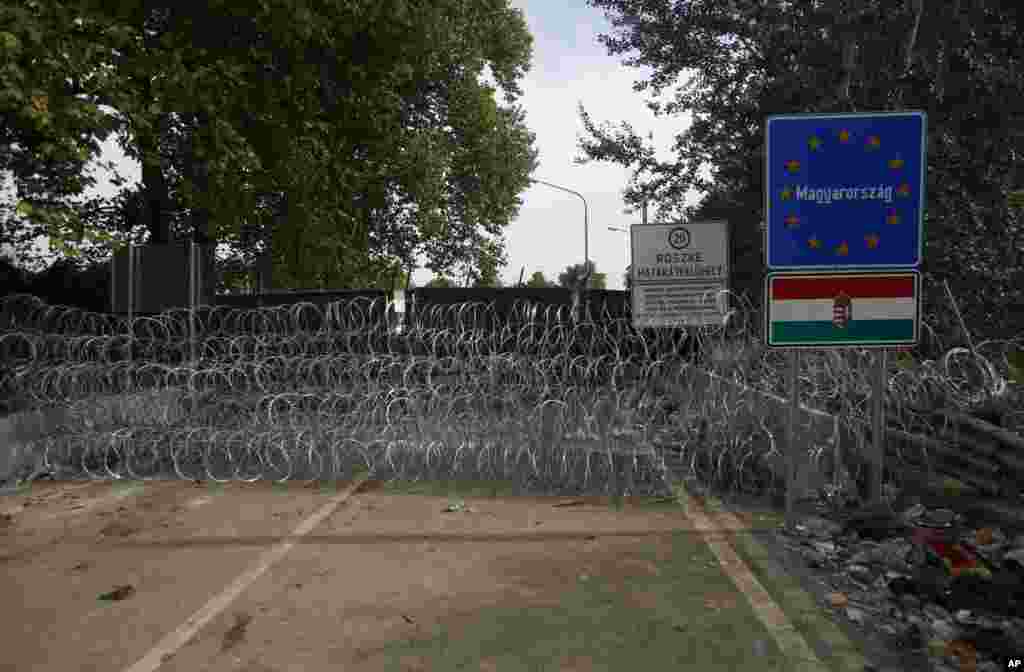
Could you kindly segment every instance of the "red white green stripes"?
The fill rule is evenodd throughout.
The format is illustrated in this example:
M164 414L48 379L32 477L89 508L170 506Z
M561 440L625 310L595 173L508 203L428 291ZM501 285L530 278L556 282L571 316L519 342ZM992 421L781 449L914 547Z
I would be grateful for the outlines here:
M919 276L915 271L906 272L812 275L784 273L770 274L767 281L767 308L768 344L774 346L891 346L916 344L918 334L918 298Z

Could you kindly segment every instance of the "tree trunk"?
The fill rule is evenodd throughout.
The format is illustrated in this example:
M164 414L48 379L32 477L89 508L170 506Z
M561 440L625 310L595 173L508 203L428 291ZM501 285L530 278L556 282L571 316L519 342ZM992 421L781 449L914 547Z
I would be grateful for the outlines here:
M142 168L142 177L144 200L143 216L149 233L149 244L166 244L170 242L169 195L167 185L162 168L159 164L158 144L155 133L144 136L140 136L138 140L143 159Z
M201 291L199 302L204 304L212 301L216 288L216 280L212 271L215 267L215 248L211 233L210 212L203 204L192 206L191 217L192 241L200 246L199 254L202 271L200 275ZM209 164L207 159L197 159L193 154L191 158L192 164L192 180L198 194L203 197L209 194ZM205 115L200 114L197 119L200 129L206 122Z
M906 0L906 6L913 14L913 25L908 33L905 45L904 64L905 73L910 71L913 61L913 54L923 13L924 0Z
M169 195L168 188L160 160L159 145L161 135L166 129L169 116L166 112L157 114L151 119L153 126L144 132L137 132L137 141L142 161L141 173L144 199L143 213L149 233L149 244L166 244L170 242ZM161 103L153 89L152 82L148 75L143 74L134 79L141 94L142 110L149 110L152 105ZM155 48L160 35L153 35L152 26L144 20L143 31L145 49Z
M257 292L262 293L270 291L273 287L273 248L274 230L283 225L287 218L287 193L282 196L271 223L264 232L264 249L257 264Z
M192 224L192 240L199 244L206 244L211 242L210 213L204 204L192 204L191 220ZM190 157L191 165L191 178L196 192L201 199L209 196L209 161L207 157L197 158L193 150ZM208 123L207 115L200 113L196 115L196 128L193 133L192 147L194 148L195 137Z

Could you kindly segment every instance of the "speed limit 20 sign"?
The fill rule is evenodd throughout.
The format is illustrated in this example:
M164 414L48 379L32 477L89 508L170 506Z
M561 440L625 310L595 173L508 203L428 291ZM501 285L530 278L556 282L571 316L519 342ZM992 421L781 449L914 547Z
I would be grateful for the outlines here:
M674 224L639 225L631 227L632 247L632 267L631 271L633 320L635 328L701 326L721 322L722 316L720 293L728 289L729 265L729 227L726 221L705 221Z
M670 230L668 242L673 249L680 250L688 248L691 240L691 236L688 228L681 226L676 226Z

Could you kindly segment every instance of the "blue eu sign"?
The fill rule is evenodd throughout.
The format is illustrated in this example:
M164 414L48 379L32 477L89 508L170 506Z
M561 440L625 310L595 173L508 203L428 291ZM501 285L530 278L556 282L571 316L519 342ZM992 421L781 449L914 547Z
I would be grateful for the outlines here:
M925 178L926 117L923 112L855 114L785 115L768 117L766 127L766 190L767 266L772 270L851 269L918 267L922 258Z

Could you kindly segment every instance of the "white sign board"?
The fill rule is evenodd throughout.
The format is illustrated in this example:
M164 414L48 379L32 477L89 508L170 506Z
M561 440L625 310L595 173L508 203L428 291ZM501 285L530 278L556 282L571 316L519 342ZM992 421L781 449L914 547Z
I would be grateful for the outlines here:
M631 278L633 323L635 328L651 328L689 326L702 326L721 323L724 304L718 297L719 292L728 289L729 267L729 229L726 221L631 226L632 258Z

